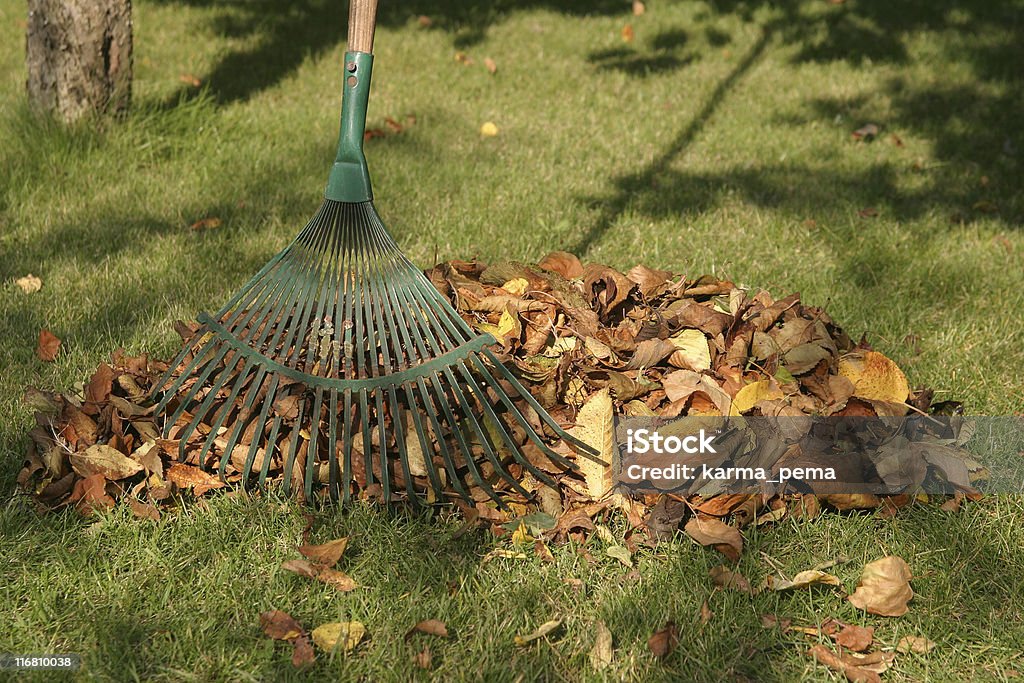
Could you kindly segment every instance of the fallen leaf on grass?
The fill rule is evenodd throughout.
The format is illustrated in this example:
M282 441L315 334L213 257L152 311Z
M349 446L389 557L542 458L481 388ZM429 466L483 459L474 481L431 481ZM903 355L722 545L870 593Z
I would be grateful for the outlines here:
M748 580L740 573L732 571L724 565L719 565L709 570L709 574L716 585L723 588L731 588L743 593L752 594L751 587Z
M912 574L909 566L903 559L896 556L889 556L865 565L857 589L847 598L854 606L873 614L884 616L901 616L908 611L907 603L912 599L914 595L909 583Z
M640 16L644 14L646 9L644 2L640 0L633 0L632 7L632 11L635 16Z
M709 623L714 614L710 609L710 608L706 600L702 602L700 610L700 622L703 626Z
M423 650L419 652L414 656L413 661L416 666L421 669L430 669L432 665L432 656L428 646L424 646Z
M609 556L618 560L627 567L632 567L633 565L631 554L629 550L625 547L620 545L612 545L606 549L606 554Z
M877 217L879 213L878 209L873 207L866 207L861 209L857 212L860 217L864 218Z
M275 640L289 641L293 646L292 657L292 663L294 667L299 668L312 664L316 657L305 631L297 621L285 612L278 610L271 610L260 614L260 620L261 628L267 636Z
M15 279L15 284L26 294L31 294L40 291L42 285L42 281L40 278L29 273L27 276Z
M704 546L712 545L717 550L733 561L737 561L742 551L743 543L739 530L716 518L701 516L695 516L688 521L684 528L685 532L692 538Z
M305 560L294 559L282 563L282 568L308 578L314 579L332 586L343 592L348 592L358 588L358 584L349 576L343 572L338 571L320 564L312 563Z
M587 490L592 499L599 500L610 490L613 484L610 465L615 448L613 418L614 408L609 389L605 388L594 393L581 408L577 416L576 425L569 433L598 451L598 455L606 464L598 463L584 457L578 459L577 464L586 481Z
M623 41L628 43L633 42L635 34L632 25L626 24L621 31L621 36Z
M852 683L881 683L880 676L875 672L844 660L833 653L825 645L819 644L811 648L809 652L815 660L836 672L841 673Z
M821 585L842 586L842 582L834 575L818 570L806 570L800 572L790 580L780 577L769 577L769 584L772 589L776 591L782 591L808 587L814 585Z
M594 669L600 671L605 669L611 664L613 656L613 635L604 622L598 621L595 628L596 632L595 643L589 654L591 664Z
M660 659L669 655L675 649L678 644L678 631L674 622L669 621L662 629L654 633L648 640L648 647L654 656Z
M905 636L900 639L895 648L897 652L925 654L929 652L937 646L935 642L923 636Z
M347 653L356 648L366 634L365 626L361 622L354 621L350 622L334 622L323 624L312 631L313 640L319 648L325 651L333 651L338 650Z
M41 329L39 335L36 351L37 358L45 362L53 362L56 358L62 341L47 329Z
M421 621L411 628L404 636L404 640L408 641L414 634L419 633L445 638L449 637L445 622L434 619L430 619Z
M315 545L305 545L298 547L298 552L310 560L328 567L335 565L343 554L347 546L348 538L343 536L343 538L335 539L323 544Z
M179 81L186 84L196 88L200 87L202 81L198 77L193 74L189 73L184 73L179 76Z
M492 75L496 74L497 66L494 60L487 56L484 60L484 64L487 69Z
M854 131L851 134L854 139L859 141L861 140L866 142L874 139L879 134L879 128L876 124L868 123Z
M549 634L556 630L562 623L562 619L555 619L543 623L536 630L529 634L523 636L517 635L514 638L514 644L520 647L524 646Z
M141 464L127 457L119 451L105 444L96 444L79 453L72 453L69 458L72 469L82 477L87 477L94 474L101 474L105 479L114 481L126 478L139 472L144 468Z
M847 624L843 626L841 631L833 636L836 643L849 650L860 652L866 651L871 645L873 641L874 628Z
M498 135L499 131L498 127L492 122L488 121L483 124L480 129L480 134L486 137L492 137Z
M161 517L160 511L151 503L144 503L134 498L128 498L128 504L134 516L138 519L149 519L155 521L159 521Z
M214 229L222 225L221 219L216 217L207 217L196 221L190 225L190 229L194 231L209 229Z

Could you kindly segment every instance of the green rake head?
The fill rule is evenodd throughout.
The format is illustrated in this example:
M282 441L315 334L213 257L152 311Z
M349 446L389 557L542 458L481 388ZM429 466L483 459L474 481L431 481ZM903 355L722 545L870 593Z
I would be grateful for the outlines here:
M595 460L595 451L562 430L488 347L497 342L490 335L475 333L415 265L402 254L375 211L362 147L372 59L372 8L366 20L366 2L356 0L351 7L349 43L353 48L353 29L370 22L370 40L365 49L347 52L340 142L321 208L292 243L278 254L215 315L200 314L200 326L156 387L157 413L165 416L164 435L179 439L180 455L226 476L229 466L241 472L241 484L265 484L271 467L282 472L286 492L296 486L309 501L326 491L331 500L349 501L354 486L379 485L385 501L405 498L416 503L437 501L452 492L471 501L473 488L502 504L499 488L530 496L510 468L554 487L551 477L524 453L522 445L531 441L549 471L574 468L574 464L551 449L540 432L542 425Z

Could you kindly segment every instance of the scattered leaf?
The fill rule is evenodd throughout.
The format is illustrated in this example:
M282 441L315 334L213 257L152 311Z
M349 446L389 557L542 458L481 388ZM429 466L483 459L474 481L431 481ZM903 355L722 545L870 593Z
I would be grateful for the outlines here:
M640 16L644 14L646 9L644 2L640 0L633 0L632 5L632 11L634 16Z
M556 630L562 623L562 619L554 619L543 623L534 631L529 634L521 636L517 634L514 638L514 642L516 646L522 647L534 641L544 637Z
M414 657L414 664L421 669L430 669L432 665L432 658L430 650L428 646L424 646L423 650L417 653Z
M833 636L836 643L849 650L860 652L866 651L871 645L873 641L874 631L874 627L864 627L846 624L839 633Z
M488 137L492 137L498 135L499 130L497 126L492 122L488 121L483 124L480 129L481 135Z
M628 43L633 42L634 38L634 30L631 24L627 24L622 27L621 33L621 37L623 41Z
M719 565L709 570L709 574L716 585L723 588L730 588L748 594L752 594L752 590L748 580L742 574L733 571L724 565Z
M837 656L826 646L821 643L812 647L809 651L813 658L822 664L836 672L841 673L852 683L882 683L878 673L847 662Z
M484 60L484 64L486 68L492 75L496 74L497 70L497 66L494 60L487 56Z
M347 653L356 648L365 636L366 632L365 626L359 621L350 622L335 622L323 624L312 631L312 636L314 641L320 649L328 652L337 650Z
M341 592L348 592L358 588L358 584L347 574L320 564L312 563L306 560L295 559L286 561L281 565L282 569L293 572L305 577L314 579L332 586Z
M603 621L598 621L595 627L596 635L594 645L589 654L590 661L593 668L598 671L604 670L611 664L613 657L613 637L611 632Z
M905 636L900 639L895 648L897 652L908 653L926 654L937 646L935 642L923 636Z
M787 580L781 577L769 577L770 587L776 591L784 591L818 585L842 586L842 582L835 576L826 572L812 569L799 572L792 580Z
M908 611L907 603L913 598L913 592L909 583L912 575L909 565L901 558L894 556L888 556L865 565L857 589L847 598L853 605L867 612L883 616L901 616Z
M868 123L852 132L852 136L855 140L868 142L874 139L879 134L879 128L876 124Z
M215 217L206 217L196 221L190 225L190 229L194 231L214 229L220 227L222 224L222 219Z
M184 73L179 76L179 81L188 85L192 87L197 88L201 86L202 82L198 77L193 74L189 73Z
M626 547L619 545L612 545L607 548L605 552L609 556L620 561L623 564L628 567L633 567L632 555Z
M175 463L165 473L166 480L184 489L192 487L194 495L200 496L210 490L223 488L227 484L215 476L196 467L182 463Z
M654 633L648 640L648 648L654 656L660 659L665 657L673 652L678 644L678 631L676 625L670 621L660 630Z
M314 562L330 567L336 564L343 554L347 546L348 538L343 536L342 538L332 540L320 545L304 545L299 547L298 550L302 555Z
M42 281L40 278L29 273L27 276L15 279L15 284L26 294L31 294L40 291L42 285Z
M419 633L445 638L449 637L445 622L434 619L429 619L421 621L414 626L405 634L404 639L409 640L414 634Z
M36 354L39 359L45 362L53 362L56 358L62 341L47 329L41 329L36 350Z
M729 525L717 518L699 515L690 519L684 527L685 532L700 544L705 546L712 545L730 559L734 561L738 560L743 546L742 537L738 529Z
M275 640L291 640L304 634L305 631L297 621L287 613L279 610L272 610L261 613L260 618L260 624L263 631L267 636Z

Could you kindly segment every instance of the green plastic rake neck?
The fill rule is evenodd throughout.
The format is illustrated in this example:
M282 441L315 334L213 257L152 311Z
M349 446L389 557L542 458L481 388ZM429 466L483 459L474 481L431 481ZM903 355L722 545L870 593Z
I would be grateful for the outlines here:
M355 487L379 486L384 500L439 501L452 493L472 501L474 488L503 505L500 490L529 495L519 480L527 473L553 487L548 471L574 468L574 464L549 448L540 431L545 428L593 459L594 451L565 432L489 349L495 338L474 332L416 266L401 253L374 209L363 144L371 72L376 0L352 0L339 145L321 207L298 236L214 315L199 314L200 325L154 390L166 438L178 439L180 457L219 472L222 478L237 472L244 487L255 479L263 487L271 470L281 473L286 492L296 488L309 501L326 490L332 500L348 501ZM533 460L523 452L529 442Z

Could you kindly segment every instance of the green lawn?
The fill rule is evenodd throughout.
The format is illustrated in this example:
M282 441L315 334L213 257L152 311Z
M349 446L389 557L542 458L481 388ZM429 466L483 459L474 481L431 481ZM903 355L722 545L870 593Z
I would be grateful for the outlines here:
M648 2L645 15L632 16L629 2L413 2L382 7L368 125L388 132L387 116L405 127L366 144L378 210L410 257L422 265L454 258L536 261L555 248L625 269L638 262L695 276L709 271L781 295L796 291L902 365L912 384L935 387L937 399L960 399L971 414L1009 415L1024 409L1024 3L860 0ZM345 595L278 570L300 541L304 510L288 502L221 497L144 524L120 509L97 523L69 514L38 517L17 497L1 508L0 652L81 652L85 676L106 680L278 680L294 677L287 650L259 633L258 614L271 608L286 610L307 626L353 618L368 625L369 641L349 656L321 657L312 672L320 679L406 680L427 637L401 638L421 618L444 619L453 638L429 641L439 679L598 679L588 660L597 620L609 625L617 649L607 679L835 680L805 654L811 638L761 627L761 615L774 613L809 625L831 616L876 627L876 639L890 647L903 635L925 635L939 644L928 656L902 655L882 680L1008 680L1024 671L1024 501L995 497L953 515L922 505L890 521L859 513L748 531L739 569L754 582L777 569L790 575L844 553L852 559L834 570L852 592L863 563L889 553L907 558L916 575L910 614L896 619L863 616L832 591L749 596L715 590L706 572L721 559L684 538L640 555L637 575L603 554L602 540L590 540L593 565L573 546L554 548L555 561L481 560L496 540L472 534L452 539L459 521L404 518L367 508L318 514L313 541L352 537L343 567L365 587ZM24 106L24 4L0 0L0 490L11 493L33 416L21 399L25 387L70 388L118 347L168 356L177 344L171 323L217 307L298 231L318 205L335 143L345 29L341 2L141 0L135 5L135 111L125 123L68 130L32 120ZM645 640L670 618L680 625L680 645L665 662L654 661ZM57 362L43 365L33 354L41 326L65 340ZM566 622L554 635L520 649L511 640L559 614ZM12 282L30 271L43 279L43 291L26 296ZM850 133L870 122L881 128L875 141L857 142ZM191 223L219 217L220 227L193 232ZM479 135L487 120L498 125L497 137ZM702 626L699 615L705 599L714 616ZM581 578L582 593L562 580Z

